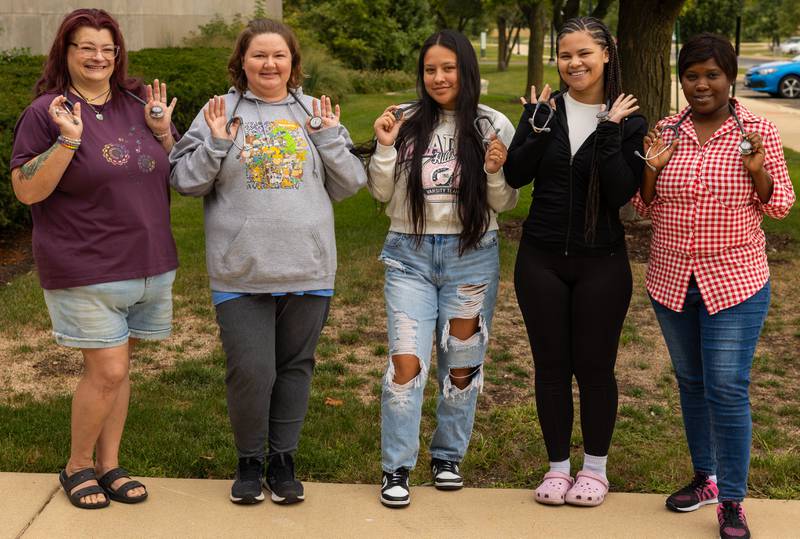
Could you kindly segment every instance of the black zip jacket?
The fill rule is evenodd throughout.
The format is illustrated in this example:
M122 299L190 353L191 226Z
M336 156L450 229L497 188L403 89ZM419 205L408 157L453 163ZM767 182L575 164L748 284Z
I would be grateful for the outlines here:
M526 104L510 146L504 169L506 181L512 187L519 188L534 181L533 199L528 217L524 223L522 239L537 248L566 255L603 256L625 251L624 230L619 218L619 209L631 199L640 186L644 161L634 155L634 151L643 152L643 139L647 131L647 122L642 115L631 115L619 124L608 121L599 123L595 132L589 136L572 157L563 95L556 95L556 112L549 124L550 132L534 133L529 122L535 105ZM597 145L597 158L600 184L598 216L594 242L587 242L585 235L586 204L594 143ZM547 115L541 107L536 117L536 127L544 125Z

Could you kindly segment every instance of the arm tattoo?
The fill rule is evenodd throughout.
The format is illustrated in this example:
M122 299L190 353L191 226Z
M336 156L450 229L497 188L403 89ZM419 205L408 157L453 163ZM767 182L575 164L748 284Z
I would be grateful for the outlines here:
M30 180L40 168L59 144L55 143L55 144L38 156L34 158L20 167L20 179L25 180Z

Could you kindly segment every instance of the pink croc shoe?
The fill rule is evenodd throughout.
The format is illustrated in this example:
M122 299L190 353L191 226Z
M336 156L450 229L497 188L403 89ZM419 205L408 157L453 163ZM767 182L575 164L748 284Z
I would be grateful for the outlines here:
M570 476L561 472L550 471L545 474L542 482L535 491L535 500L540 503L550 505L561 505L565 503L565 495L570 488L574 484L574 479Z
M607 480L603 477L590 471L582 470L576 474L576 481L566 494L565 501L569 505L588 506L598 506L603 502L608 492L609 484Z

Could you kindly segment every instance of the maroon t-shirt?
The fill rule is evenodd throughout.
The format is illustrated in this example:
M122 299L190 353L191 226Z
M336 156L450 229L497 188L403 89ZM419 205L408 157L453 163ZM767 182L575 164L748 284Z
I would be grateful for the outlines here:
M103 109L103 121L97 120L91 108L81 101L81 114L84 126L81 144L52 194L42 201L31 206L33 225L33 250L42 288L57 289L152 276L174 269L178 266L175 244L171 233L168 180L170 171L167 153L145 124L142 104L123 94L109 101ZM20 167L55 144L60 131L47 112L48 106L57 94L46 94L36 98L16 123L10 169ZM73 103L80 99L72 93L67 95Z

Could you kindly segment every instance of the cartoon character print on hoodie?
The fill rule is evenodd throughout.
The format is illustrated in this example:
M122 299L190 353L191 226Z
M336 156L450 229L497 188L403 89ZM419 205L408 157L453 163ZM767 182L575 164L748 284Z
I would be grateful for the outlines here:
M460 176L455 169L457 161L455 149L455 139L452 133L435 133L422 159L422 185L425 198L427 202L444 203L455 203L457 198Z
M299 189L302 180L305 162L308 156L308 143L304 135L303 128L296 121L284 119L263 122L246 122L242 125L245 143L237 157L245 166L247 188L259 190L274 189Z

